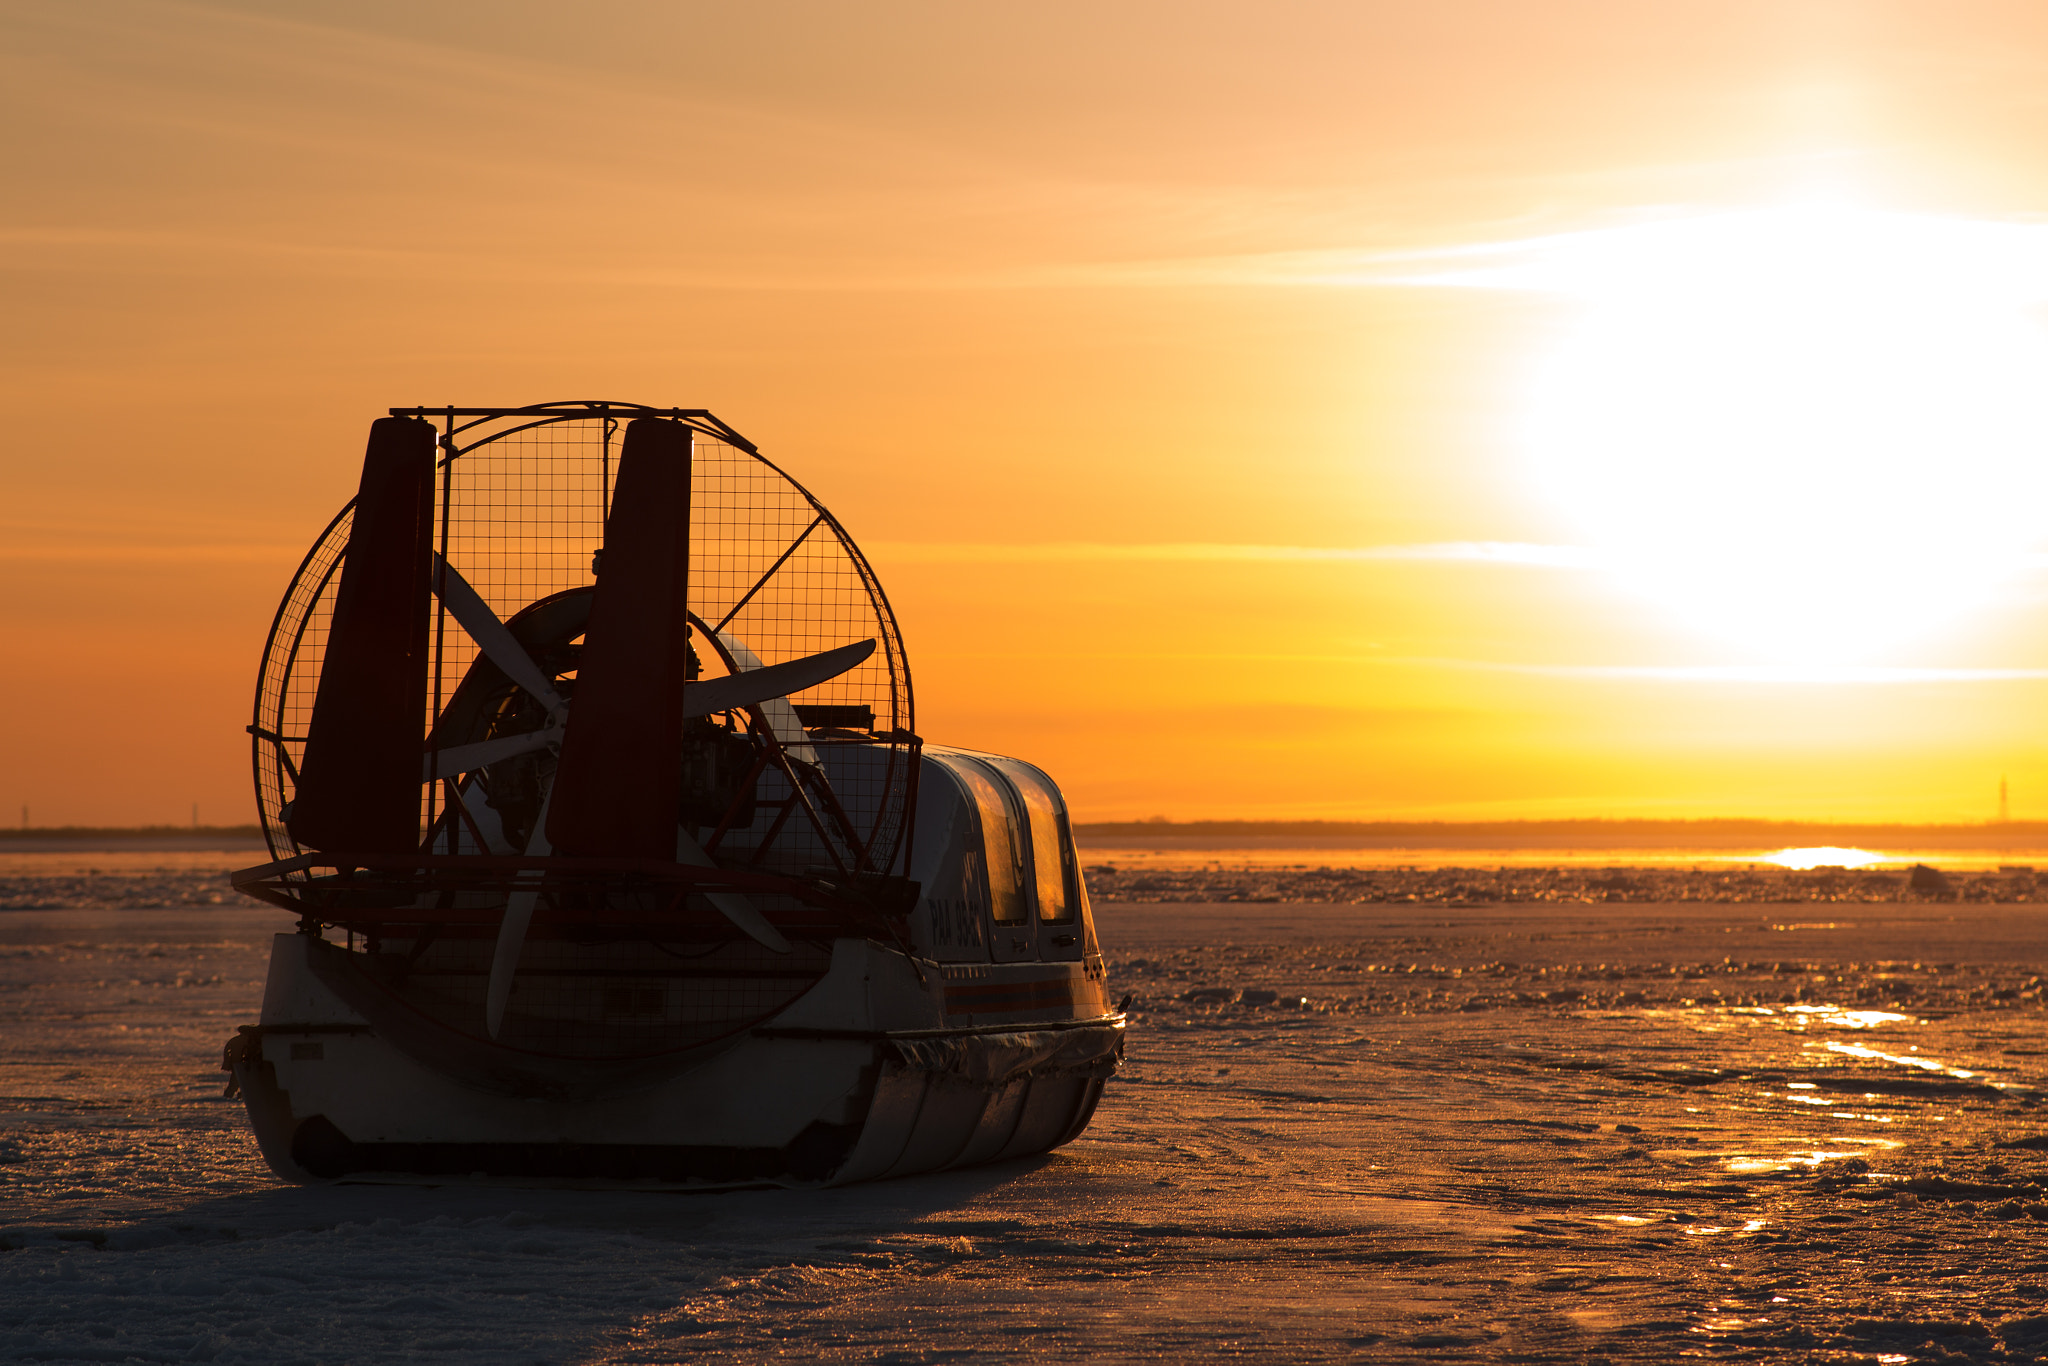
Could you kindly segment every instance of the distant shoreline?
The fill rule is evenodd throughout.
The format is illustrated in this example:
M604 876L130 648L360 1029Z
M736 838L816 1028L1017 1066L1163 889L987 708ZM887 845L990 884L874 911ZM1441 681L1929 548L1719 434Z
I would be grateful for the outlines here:
M0 854L94 853L105 852L243 851L268 849L261 827L252 824L236 826L50 827L0 828Z
M1078 823L1073 827L1076 841L1088 846L1194 850L1203 848L1594 849L1753 850L1760 848L1831 846L1873 848L2000 850L2048 849L2048 821L1923 824L1864 822L1806 822L1729 818L1692 820L1619 820L1585 819L1474 822L1224 821L1153 821Z
M62 826L52 827L0 827L0 842L96 840L107 839L132 840L173 840L186 845L209 840L226 839L241 842L264 839L262 828L254 824L226 826L153 825L133 827Z
M1075 840L1084 847L1198 851L1218 849L1654 850L1745 851L1785 847L1834 846L1885 849L2000 851L2048 850L2048 821L1925 824L1780 821L1734 818L1691 820L1542 820L1481 822L1311 821L1153 821L1076 823ZM228 826L52 827L0 828L0 851L115 849L176 849L265 847L262 828L253 824Z

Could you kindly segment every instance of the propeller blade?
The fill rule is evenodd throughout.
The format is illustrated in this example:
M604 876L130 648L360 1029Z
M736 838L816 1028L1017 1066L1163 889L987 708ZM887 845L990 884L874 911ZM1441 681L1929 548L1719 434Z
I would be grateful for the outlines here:
M692 429L676 421L641 416L627 424L605 536L604 554L580 657L575 700L563 740L548 834L555 847L574 855L673 859L679 811L685 670L688 656L687 588L692 457Z
M549 727L536 731L499 737L431 752L422 757L422 782L451 777L509 758L535 751L559 742L563 732L559 727Z
M702 716L800 692L843 674L869 658L877 647L873 639L774 665L750 669L724 677L685 685L683 703L685 717Z
M437 552L433 553L433 585L441 601L486 656L516 684L544 706L552 718L558 715L564 703L549 679L515 637L464 577Z
M515 886L509 897L494 948L486 995L486 1023L489 1036L495 1039L500 1033L524 943L539 896L539 890ZM553 792L551 788L545 796L524 854L530 858L547 856L551 851L546 829ZM536 877L522 873L518 881L537 881Z
M814 766L818 765L818 756L793 708L786 698L780 696L763 699L756 705L777 742L792 759ZM729 631L717 631L717 638L742 672L749 672L767 667L763 662L740 637Z
M791 947L786 939L753 905L743 894L726 891L709 891L703 895L730 922L760 944L778 953L788 953ZM679 827L676 845L676 862L699 867L716 867L715 863L687 830Z
M429 602L422 589L432 548L436 432L425 420L389 417L372 424L304 751L287 826L296 843L318 849L402 853L417 849L420 840L419 748L427 690Z

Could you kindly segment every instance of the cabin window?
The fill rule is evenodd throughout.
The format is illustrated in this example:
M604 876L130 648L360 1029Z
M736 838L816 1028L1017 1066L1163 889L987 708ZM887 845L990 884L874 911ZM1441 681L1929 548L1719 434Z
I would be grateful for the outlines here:
M1023 870L1015 836L1011 806L995 781L972 762L959 764L953 771L968 787L980 814L992 919L996 925L1015 925L1025 923L1028 915L1023 886Z
M1056 791L1042 774L1021 763L1004 763L1001 768L1024 799L1026 805L1040 921L1046 924L1069 924L1075 919L1078 905L1070 843L1066 835L1066 818Z

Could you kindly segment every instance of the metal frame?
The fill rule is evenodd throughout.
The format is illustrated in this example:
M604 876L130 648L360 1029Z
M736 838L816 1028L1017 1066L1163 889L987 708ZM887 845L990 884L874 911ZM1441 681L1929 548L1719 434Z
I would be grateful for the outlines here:
M295 789L298 775L285 746L287 738L261 728L267 674L259 664L251 724L244 728L252 738L252 764L259 806L258 817L273 858L285 857L272 834L272 823L263 808L265 744L272 744L280 791L284 789L283 776L289 776ZM352 497L324 526L292 574L290 585L298 584L315 557L342 521L352 516L356 501ZM268 630L260 658L268 662L291 600L289 585ZM300 621L293 637L285 672L288 677L311 617L310 610ZM342 561L339 555L313 590L310 602L316 602Z
M447 555L454 461L519 432L564 422L604 419L606 427L602 506L609 509L612 434L619 419L641 416L669 417L760 462L807 502L816 514L775 562L720 621L719 629L728 624L820 526L828 527L881 615L883 660L902 687L890 689L891 715L874 729L890 750L883 783L893 785L904 765L900 834L890 864L912 867L917 793L917 752L912 681L891 606L870 563L842 525L813 493L710 410L591 400L502 407L390 407L389 415L433 421L442 427L438 516L442 555ZM800 808L815 827L836 869L825 878L673 867L612 870L647 890L649 877L677 898L664 919L674 920L691 888L742 888L787 896L847 928L900 940L903 927L888 922L873 898L888 900L892 879L875 862L870 848L885 835L885 811L865 840L827 789L821 811L802 764L785 755L771 728L757 715L752 729L765 740L764 765L779 771L792 790L776 827ZM326 924L456 918L445 909L430 914L393 907L378 911L321 904L354 879L354 869L374 870L386 861L372 856L336 856L281 849L271 840L272 863L235 874L237 889ZM398 861L412 875L407 886L445 903L453 891L509 891L512 873L545 871L550 891L567 891L566 879L587 895L596 872L559 857L531 860L484 855L443 855L425 851ZM285 739L262 728L266 674L258 674L255 723L248 727L260 801L267 759L282 790L292 767ZM447 612L437 595L432 703L436 716L446 702L441 671ZM324 528L292 576L294 586L355 504L350 500ZM426 792L427 838L439 827L442 785L434 782ZM268 661L292 600L289 591L274 615L263 656ZM457 438L504 419L524 419L463 444ZM385 880L374 877L349 889L342 902L353 901ZM716 631L691 613L712 648L725 653ZM316 602L342 561L338 555L311 595ZM310 606L291 642L292 661L311 619ZM722 841L731 813L712 836L712 849ZM842 841L853 858L850 868L839 852Z
M532 427L560 420L618 415L670 417L716 439L759 457L759 448L707 409L663 407L620 402L587 400L504 407L415 406L389 408L389 416L447 421L443 443L453 459L466 451L521 430L523 426L491 434L486 440L460 449L452 444L455 436L490 421L507 417L528 416L538 419ZM457 424L457 417L471 420Z

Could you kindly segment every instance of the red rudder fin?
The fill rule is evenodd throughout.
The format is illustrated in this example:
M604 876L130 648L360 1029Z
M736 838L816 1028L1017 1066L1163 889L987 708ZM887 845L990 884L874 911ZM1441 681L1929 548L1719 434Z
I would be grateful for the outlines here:
M688 654L687 594L692 450L692 429L676 421L642 417L627 425L606 531L604 549L549 809L547 836L555 850L570 855L674 859L677 840L685 673Z
M433 530L436 431L426 420L390 417L376 421L370 434L288 829L298 844L324 850L403 853L416 849L420 841L421 756L428 672L429 572Z

